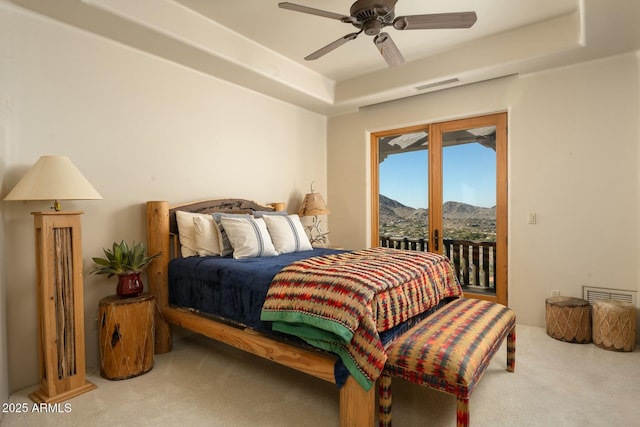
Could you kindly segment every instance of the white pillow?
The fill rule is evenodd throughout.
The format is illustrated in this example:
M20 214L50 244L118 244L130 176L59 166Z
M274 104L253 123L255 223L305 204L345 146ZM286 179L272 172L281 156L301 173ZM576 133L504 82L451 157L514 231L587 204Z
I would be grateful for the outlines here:
M275 256L279 254L275 249L272 242L264 220L262 218L242 217L237 217L221 216L221 222L233 249L233 257L237 259L244 258L267 256Z
M195 236L195 245L198 256L219 256L221 251L218 236L218 230L215 225L215 221L211 215L204 216L197 216L193 217Z
M176 219L178 227L178 233L181 246L181 253L182 257L189 257L198 255L195 238L194 219L196 217L210 217L210 215L206 214L191 213L183 211L176 211Z
M293 252L312 250L312 246L297 214L287 215L288 216L276 215L264 215L263 217L275 248L277 252L281 254Z

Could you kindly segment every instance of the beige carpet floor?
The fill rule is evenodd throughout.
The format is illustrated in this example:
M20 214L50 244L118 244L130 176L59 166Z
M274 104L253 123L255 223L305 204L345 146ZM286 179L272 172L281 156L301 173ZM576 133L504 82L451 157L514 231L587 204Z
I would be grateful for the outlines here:
M148 374L122 381L109 381L101 378L98 372L91 372L88 379L97 385L97 389L70 400L67 413L3 413L2 427L25 426L277 426L338 426L338 393L335 386L201 337L187 336L175 342L173 352L155 356L155 367ZM499 350L471 398L471 426L525 426L640 426L640 348L630 354L603 350L591 344L571 344L549 338L543 328L518 325L516 373L506 373L506 347ZM455 427L456 402L454 397L415 386L401 380L394 380L394 423L396 427L410 426ZM36 386L12 394L10 402L32 404L27 396Z

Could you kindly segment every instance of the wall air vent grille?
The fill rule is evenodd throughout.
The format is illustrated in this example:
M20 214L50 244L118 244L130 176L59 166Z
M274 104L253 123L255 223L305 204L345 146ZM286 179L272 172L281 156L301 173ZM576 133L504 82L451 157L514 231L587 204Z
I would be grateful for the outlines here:
M589 302L590 306L593 306L593 301L600 299L609 299L627 302L631 302L634 307L637 307L637 291L615 290L617 289L600 288L583 286L583 298Z
M433 88L446 85L460 82L461 81L457 78L453 78L449 79L417 86L414 89L417 91L422 91Z

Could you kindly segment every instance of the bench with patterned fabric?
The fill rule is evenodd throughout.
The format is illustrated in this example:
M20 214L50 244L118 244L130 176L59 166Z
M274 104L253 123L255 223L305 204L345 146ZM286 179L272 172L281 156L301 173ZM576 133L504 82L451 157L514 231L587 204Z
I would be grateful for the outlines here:
M416 384L448 393L457 396L457 427L469 426L469 399L472 392L482 377L491 359L506 337L507 341L507 371L513 372L515 368L515 312L501 304L480 300L460 298L446 305L392 342L387 349L387 360L384 371L379 380L379 410L380 426L391 427L391 377L396 376Z

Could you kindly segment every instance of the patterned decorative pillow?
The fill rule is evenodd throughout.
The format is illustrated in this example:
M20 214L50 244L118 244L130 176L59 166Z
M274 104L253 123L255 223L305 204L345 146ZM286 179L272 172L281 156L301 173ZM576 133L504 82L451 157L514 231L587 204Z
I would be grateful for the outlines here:
M195 235L195 245L197 253L200 257L207 256L220 256L220 247L218 235L218 231L213 218L211 215L205 215L203 216L194 216L193 219Z
M276 256L279 254L274 247L272 242L264 220L262 218L221 216L221 223L233 248L233 257L237 259L244 258L271 256Z
M194 218L197 217L202 217L206 218L211 216L207 214L201 214L182 211L176 211L176 219L178 227L178 233L181 246L181 253L182 257L198 256L195 237Z
M218 239L220 247L220 256L230 256L233 252L233 248L229 239L226 231L221 221L223 217L247 218L251 218L251 215L245 214L216 213L212 214L218 235Z
M288 216L276 215L266 215L263 217L275 248L277 252L281 254L286 253L313 250L312 246L297 214L287 215Z

